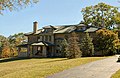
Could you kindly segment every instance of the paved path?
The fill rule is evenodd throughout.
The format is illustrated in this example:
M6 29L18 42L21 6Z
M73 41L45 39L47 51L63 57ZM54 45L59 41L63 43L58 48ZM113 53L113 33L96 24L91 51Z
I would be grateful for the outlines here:
M113 73L115 73L119 68L120 70L120 61L119 63L117 62L116 62L118 58L118 56L114 56L109 58L101 60L100 60L93 62L83 65L73 68L69 69L59 73L57 73L51 76L47 77L48 78L110 78Z

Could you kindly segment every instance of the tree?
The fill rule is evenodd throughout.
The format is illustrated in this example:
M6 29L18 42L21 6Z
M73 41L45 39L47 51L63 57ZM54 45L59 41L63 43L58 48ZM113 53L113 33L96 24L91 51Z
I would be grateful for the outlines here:
M6 58L11 56L11 54L10 50L9 45L4 45L2 49L2 53L1 56L2 58Z
M115 18L116 24L120 24L120 13L117 13L115 16Z
M60 48L60 49L62 53L62 57L66 57L66 54L68 43L66 39L63 39L61 43L59 43L60 45L59 44Z
M74 32L73 31L70 35L70 37L68 39L68 45L66 54L67 58L71 58L69 59L73 58L77 58L82 56L82 52L81 52L79 47L78 44L78 39L80 38L78 38L76 33Z
M97 5L93 6L89 6L85 8L83 8L81 12L82 12L83 16L83 17L85 24L90 25L101 27L104 27L109 28L109 27L114 25L115 24L116 24L115 16L119 13L118 10L118 8L104 3L98 3Z
M11 55L10 49L9 46L10 45L8 39L5 37L4 36L0 36L1 47L0 45L1 49L1 57L4 57L2 58L6 57L10 57Z
M9 10L10 11L15 10L22 9L22 8L34 3L36 3L40 0L0 0L0 13L1 15L4 10Z
M89 33L86 33L85 39L84 37L81 44L82 55L85 56L93 56L94 54L94 46L92 42L92 39L89 35Z
M1 57L12 57L16 56L18 52L17 51L16 45L17 47L19 44L23 44L27 42L27 37L25 37L23 33L17 33L19 34L15 34L8 37L8 38L1 35L0 36L0 53Z
M25 33L16 33L18 34L11 35L8 37L10 44L15 44L13 45L17 46L21 44L23 44L27 42L27 37L23 34Z
M97 35L95 43L94 47L95 45L96 50L102 52L102 53L104 56L107 55L111 55L115 54L116 50L118 47L117 47L120 43L119 41L118 34L113 32L113 31L105 29L102 29L97 31Z
M25 33L17 33L19 34L10 35L8 38L10 44L9 47L10 45L10 50L12 54L10 55L15 56L17 55L17 50L16 46L20 45L21 44L27 43L27 37L23 34ZM23 51L24 51L24 49L20 49Z

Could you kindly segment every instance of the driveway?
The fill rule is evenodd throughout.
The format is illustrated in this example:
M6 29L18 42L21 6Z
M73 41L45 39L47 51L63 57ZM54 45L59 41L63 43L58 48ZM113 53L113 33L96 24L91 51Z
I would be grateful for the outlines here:
M112 74L116 72L116 71L120 69L120 61L119 63L117 62L118 56L114 56L109 58L108 58L101 60L100 60L86 64L79 66L77 66L77 67L66 70L59 73L57 73L51 76L46 77L49 78L110 78Z

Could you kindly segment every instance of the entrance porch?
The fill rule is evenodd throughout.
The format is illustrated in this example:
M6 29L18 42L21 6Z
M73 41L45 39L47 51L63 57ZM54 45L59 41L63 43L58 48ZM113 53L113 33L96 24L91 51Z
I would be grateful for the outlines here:
M40 42L31 44L32 48L32 57L53 57L53 56L54 48L53 50L54 46L54 45L48 42L44 42L42 41Z
M53 57L54 53L53 55L54 49L54 44L48 43L50 42L41 41L39 42L38 42L30 44L24 44L17 46L18 48L18 57ZM21 48L22 49L25 48L26 50L26 52L21 52Z

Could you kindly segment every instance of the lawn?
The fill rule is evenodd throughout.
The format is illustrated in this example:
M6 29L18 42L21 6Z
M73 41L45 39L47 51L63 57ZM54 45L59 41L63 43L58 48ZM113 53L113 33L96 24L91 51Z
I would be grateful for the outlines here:
M113 74L111 78L120 78L120 70L119 70L114 74Z
M68 69L72 67L73 67L84 64L94 61L99 60L107 57L87 57L85 58L70 59L64 58L34 58L30 59L14 60L7 60L0 62L0 78L43 78L49 75L51 75L57 72L64 71L62 70Z

